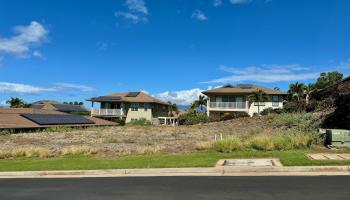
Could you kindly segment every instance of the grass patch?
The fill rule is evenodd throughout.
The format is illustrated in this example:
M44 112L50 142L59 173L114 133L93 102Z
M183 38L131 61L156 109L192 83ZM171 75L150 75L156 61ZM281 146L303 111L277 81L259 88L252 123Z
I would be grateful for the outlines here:
M166 154L139 155L137 156L125 156L118 158L102 158L98 157L77 155L43 159L41 158L21 158L0 160L0 171L20 171L43 170L78 170L109 169L142 168L168 168L175 167L179 168L188 167L213 167L219 159L232 158L263 158L270 157L279 158L283 165L288 166L325 165L350 165L350 161L324 161L310 160L304 155L311 151L305 150L299 150L297 151L267 151L263 152L259 151L237 151L229 153L221 153L214 151L208 151L182 155Z

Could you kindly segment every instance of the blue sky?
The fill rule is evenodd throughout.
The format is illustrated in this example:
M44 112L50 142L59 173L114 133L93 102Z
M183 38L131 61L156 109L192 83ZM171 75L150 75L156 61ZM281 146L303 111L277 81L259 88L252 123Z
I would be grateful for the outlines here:
M289 84L296 81L313 82L320 72L337 70L349 76L350 72L350 1L344 0L176 0L106 0L102 1L64 0L57 1L37 0L1 0L0 12L0 105L11 96L21 97L28 102L43 99L54 99L62 101L83 100L92 96L103 95L111 92L144 90L157 97L174 101L180 104L189 104L202 90L226 84L253 83L269 87L277 86L286 91Z

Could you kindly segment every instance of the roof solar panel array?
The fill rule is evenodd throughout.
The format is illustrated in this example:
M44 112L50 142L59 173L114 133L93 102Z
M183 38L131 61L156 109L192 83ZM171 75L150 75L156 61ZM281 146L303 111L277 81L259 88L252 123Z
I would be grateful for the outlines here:
M57 110L62 111L74 111L81 112L88 111L85 108L79 105L63 104L53 104L53 105Z
M120 96L98 96L100 97L92 98L89 100L96 101L118 101L122 99L122 97Z
M40 125L65 125L84 124L95 124L95 122L86 118L82 116L75 115L61 114L23 114L20 116L22 116Z
M238 86L242 89L250 89L254 86L251 84L239 84Z
M130 92L125 96L128 97L135 97L139 95L141 93L139 92Z

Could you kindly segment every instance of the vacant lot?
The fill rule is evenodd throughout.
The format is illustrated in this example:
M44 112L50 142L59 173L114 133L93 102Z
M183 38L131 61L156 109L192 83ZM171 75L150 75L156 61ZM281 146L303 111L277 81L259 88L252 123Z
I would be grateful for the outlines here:
M233 136L239 136L244 141L245 138L258 134L269 134L282 133L295 128L307 129L310 128L310 122L302 118L300 114L296 116L268 116L249 118L242 118L223 122L219 122L189 126L180 126L176 127L162 126L128 126L96 128L80 129L70 129L60 128L48 131L30 133L4 134L0 135L0 151L5 152L15 152L15 157L25 156L30 157L45 157L61 155L69 155L86 154L84 155L97 154L100 156L116 156L134 154L165 153L189 153L194 152L201 148L199 144L214 141L215 137L229 138ZM26 153L29 148L31 152Z

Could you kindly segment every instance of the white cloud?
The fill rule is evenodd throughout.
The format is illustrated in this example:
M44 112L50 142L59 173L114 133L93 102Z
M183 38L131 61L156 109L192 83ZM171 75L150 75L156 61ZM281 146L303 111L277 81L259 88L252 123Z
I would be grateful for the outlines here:
M46 92L51 92L56 90L52 88L46 88L29 85L25 84L15 83L4 82L0 82L0 92L4 92L2 93L9 92L19 93L28 94L32 94Z
M89 92L94 90L95 89L89 86L79 84L67 83L54 83L55 87L53 87L57 90L64 90L71 89L78 90L84 92Z
M1 38L0 36L0 53L10 54L15 55L19 57L27 57L31 55L33 50L32 49L36 47L42 43L46 39L48 32L48 30L41 24L35 21L33 21L27 26L17 26L13 28L13 30L16 35L13 36L8 38Z
M142 13L146 15L148 15L148 8L146 6L144 1L142 0L127 0L126 3L127 6L130 11Z
M41 87L27 84L17 83L4 82L0 82L0 93L10 93L31 94L36 94L48 92L62 92L66 90L71 90L83 92L89 92L95 90L91 87L87 86L78 84L66 83L57 83L53 85L55 86L49 87Z
M213 6L216 7L217 7L221 5L222 5L222 0L214 0L213 2Z
M6 100L2 100L1 102L0 100L0 106L6 106L7 105Z
M251 2L253 0L230 0L230 3L233 4L247 4Z
M200 92L204 91L198 88L194 88L196 89L183 90L177 91L168 91L156 94L154 96L159 99L165 101L170 101L179 105L188 105L192 103L193 101L198 99L199 95L204 95Z
M299 65L293 64L295 65L267 65L244 67L233 67L221 66L220 69L229 73L233 74L233 75L205 82L203 83L223 83L221 84L230 83L245 82L249 81L267 83L286 81L294 81L311 79L315 78L320 74L317 72L307 72L308 68Z
M191 18L195 19L199 21L204 21L208 20L207 16L200 10L195 10L192 14Z
M132 23L136 24L140 22L146 23L148 21L148 17L147 19L149 13L145 3L143 0L126 0L125 4L127 8L127 11L119 11L115 12L115 16L118 17L122 17L127 20L131 21Z

